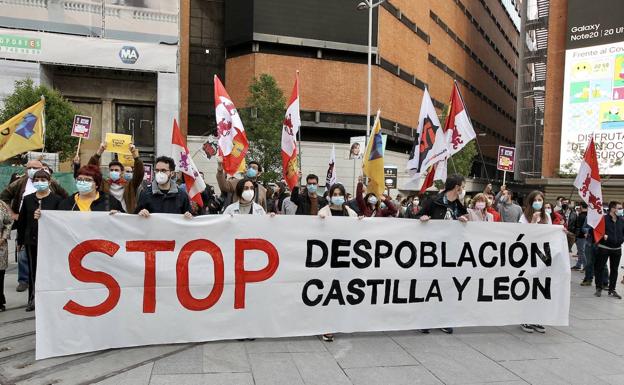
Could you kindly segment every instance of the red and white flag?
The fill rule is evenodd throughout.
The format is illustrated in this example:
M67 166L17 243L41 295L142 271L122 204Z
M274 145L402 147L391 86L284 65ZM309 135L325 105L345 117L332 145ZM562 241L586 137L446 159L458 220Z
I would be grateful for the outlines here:
M470 119L467 113L466 108L459 90L457 83L455 81L449 104L448 113L444 128L449 149L449 157L460 151L466 144L477 137L473 127Z
M184 181L189 196L191 200L196 202L201 207L203 207L203 201L200 194L205 190L206 185L197 168L193 161L184 139L181 134L177 121L174 118L172 137L172 157L175 160L179 170L183 173Z
M298 76L297 74L291 96L288 105L283 123L281 142L281 151L284 179L291 190L298 184L298 175L299 167L298 162L297 139L297 134L301 125L300 114L299 85Z
M602 201L601 179L599 174L599 170L594 141L592 137L585 151L584 158L581 163L580 169L574 182L574 186L578 189L579 194L588 207L587 223L594 229L594 242L599 242L605 234L605 227Z
M335 165L336 160L335 151L335 146L336 145L332 144L332 151L330 155L330 156L326 178L326 188L330 189L329 188L336 183L337 179L337 175Z
M218 136L218 153L223 159L223 168L227 174L234 175L243 161L248 150L249 145L241 119L230 97L216 74L215 74L214 81L215 114Z

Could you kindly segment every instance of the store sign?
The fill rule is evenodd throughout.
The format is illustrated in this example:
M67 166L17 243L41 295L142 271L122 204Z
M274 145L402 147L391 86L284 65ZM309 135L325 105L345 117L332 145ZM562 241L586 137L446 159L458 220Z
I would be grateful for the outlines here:
M122 62L126 64L135 64L139 58L139 54L136 48L131 46L124 46L119 52L119 56Z
M591 138L594 137L601 173L609 175L624 174L624 21L619 13L613 11L621 7L621 0L568 0L568 23L561 140L560 169L566 172L577 172L586 146Z
M36 39L28 37L13 35L6 35L2 34L0 37L0 53L6 52L11 53L31 55L36 55L41 53L41 39Z

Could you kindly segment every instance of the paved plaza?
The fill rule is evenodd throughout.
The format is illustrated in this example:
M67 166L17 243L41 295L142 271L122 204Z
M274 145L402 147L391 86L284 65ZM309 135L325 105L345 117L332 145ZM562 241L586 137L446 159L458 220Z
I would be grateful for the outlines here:
M572 295L569 327L547 327L546 334L526 334L518 326L459 328L450 336L434 330L429 336L416 331L369 333L338 335L335 341L330 343L311 337L166 345L111 350L35 361L35 314L25 312L26 294L15 292L16 264L12 264L7 272L5 290L8 295L8 310L0 315L0 384L74 384L139 385L250 384L310 385L353 384L357 385L382 384L486 384L491 385L554 384L624 384L624 301L607 297L595 298L593 287L579 287L583 275L572 271Z

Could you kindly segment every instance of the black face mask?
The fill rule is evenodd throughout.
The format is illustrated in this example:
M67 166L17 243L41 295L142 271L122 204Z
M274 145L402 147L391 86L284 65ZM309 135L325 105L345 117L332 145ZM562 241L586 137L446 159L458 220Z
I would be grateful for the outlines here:
M562 206L562 210L565 211L567 211L569 207L567 204L563 204Z

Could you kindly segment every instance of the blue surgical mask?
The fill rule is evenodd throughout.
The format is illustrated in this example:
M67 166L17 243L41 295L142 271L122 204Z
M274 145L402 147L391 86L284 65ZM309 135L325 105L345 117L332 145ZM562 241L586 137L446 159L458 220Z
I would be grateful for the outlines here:
M110 171L109 175L112 181L118 181L120 179L121 175L122 174L118 171Z
M48 190L49 186L49 182L47 181L35 181L37 182L33 182L33 185L36 190L40 192Z
M256 169L251 167L247 169L246 176L249 178L254 178L256 177L258 173Z
M315 184L308 184L307 187L308 192L311 193L316 193L317 191L317 187L319 187Z
M88 193L92 191L92 188L93 182L81 181L76 181L76 188L79 193L80 194L84 194Z
M624 209L620 209L616 211L616 215L619 217L623 217L624 215Z
M542 209L543 205L543 202L541 201L534 201L532 204L532 208L537 211Z
M38 170L39 169L30 168L26 170L28 171L27 172L28 178L32 179L34 176L34 175Z
M370 196L368 199L368 203L372 205L376 205L377 203L377 198L374 196Z
M343 196L332 196L331 199L331 203L336 206L341 206L344 204L345 200Z
M387 207L385 203L383 201L380 205L380 208L385 209Z
M131 181L133 177L133 173L129 172L125 172L127 173L124 173L124 179L127 181Z

